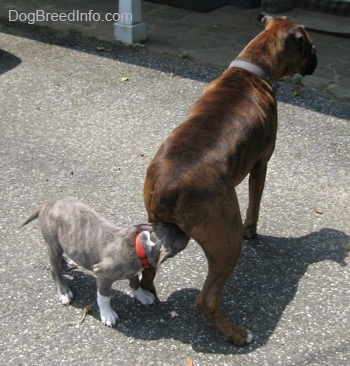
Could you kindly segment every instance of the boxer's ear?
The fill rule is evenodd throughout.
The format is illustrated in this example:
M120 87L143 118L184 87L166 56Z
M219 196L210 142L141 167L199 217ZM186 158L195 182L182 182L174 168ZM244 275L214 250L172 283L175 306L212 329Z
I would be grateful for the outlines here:
M265 15L261 17L261 21L263 24L265 28L266 28L269 23L273 20L286 20L289 18L286 16L275 16Z
M261 21L264 26L265 28L269 22L273 19L273 17L268 15L266 15L262 17L261 20Z

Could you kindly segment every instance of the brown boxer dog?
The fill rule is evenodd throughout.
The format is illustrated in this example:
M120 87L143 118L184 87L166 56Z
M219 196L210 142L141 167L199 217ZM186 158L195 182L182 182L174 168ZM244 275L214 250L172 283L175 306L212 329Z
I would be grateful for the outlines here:
M190 110L184 122L172 131L160 147L148 168L144 188L144 200L150 222L165 222L177 225L180 235L185 234L197 241L204 251L208 262L208 272L206 280L196 302L199 308L223 336L238 346L253 341L253 334L241 326L228 322L220 308L220 299L223 287L228 280L240 256L243 238L253 238L256 234L260 202L262 196L268 162L275 148L277 125L277 109L273 81L295 73L312 74L317 64L316 50L310 37L303 26L294 23L285 17L274 18L265 16L262 21L265 29L248 44L224 73L206 87L201 97ZM235 188L249 174L249 204L243 225ZM145 273L141 283L142 288L153 289L153 272Z

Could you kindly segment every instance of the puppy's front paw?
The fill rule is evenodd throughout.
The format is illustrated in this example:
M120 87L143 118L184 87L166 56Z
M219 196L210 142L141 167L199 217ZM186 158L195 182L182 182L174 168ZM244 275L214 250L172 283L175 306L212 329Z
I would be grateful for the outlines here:
M97 300L100 312L100 314L101 320L103 324L109 327L111 327L115 326L117 321L119 318L116 312L112 309L111 304L111 297L109 296L105 296L101 295L98 291L97 296Z
M134 298L138 300L142 304L146 306L154 304L156 300L154 295L149 291L146 291L140 287L136 290L134 290Z
M105 325L109 327L114 327L119 319L119 318L116 312L111 308L109 309L105 309L105 311L103 313L100 309L100 314L102 323Z
M68 305L69 305L73 298L73 294L70 290L69 292L60 295L60 300L62 304L67 306Z

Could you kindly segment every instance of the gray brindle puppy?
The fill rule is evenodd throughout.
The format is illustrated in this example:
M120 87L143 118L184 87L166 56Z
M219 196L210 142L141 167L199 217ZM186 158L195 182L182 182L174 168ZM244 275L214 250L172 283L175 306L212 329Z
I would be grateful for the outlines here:
M38 218L46 245L50 263L51 274L57 286L57 291L62 304L67 305L72 301L73 295L62 274L62 261L64 264L64 254L77 264L93 272L96 278L97 286L97 299L102 323L113 328L119 316L111 307L111 286L117 280L128 279L136 299L145 305L150 305L158 301L156 293L140 287L140 274L144 268L156 268L168 258L173 256L183 249L187 243L187 236L179 237L177 230L172 224L159 223L155 224L141 224L122 229L117 227L87 206L71 196L46 201L23 223L22 227Z

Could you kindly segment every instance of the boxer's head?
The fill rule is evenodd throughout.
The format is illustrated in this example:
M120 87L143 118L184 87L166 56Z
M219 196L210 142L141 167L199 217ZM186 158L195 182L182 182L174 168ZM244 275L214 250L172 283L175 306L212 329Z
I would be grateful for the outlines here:
M302 75L311 75L314 71L317 65L316 49L308 32L306 31L304 26L296 24L286 17L277 17L265 16L261 19L266 31L261 33L265 34L265 42L272 46L276 56L278 58L280 70L282 75L285 76L295 73L299 73Z

